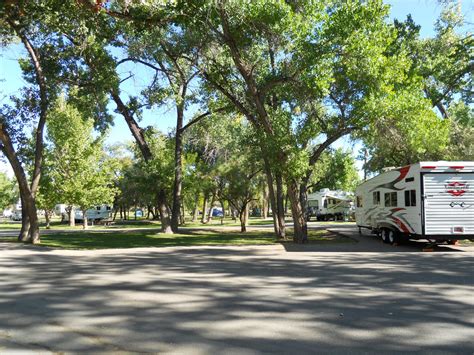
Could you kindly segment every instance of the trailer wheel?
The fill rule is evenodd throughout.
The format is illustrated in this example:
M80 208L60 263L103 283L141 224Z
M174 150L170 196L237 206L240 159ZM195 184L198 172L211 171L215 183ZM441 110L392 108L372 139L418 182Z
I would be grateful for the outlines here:
M383 228L381 232L381 238L384 243L389 243L389 235L388 237L390 230L386 228Z
M394 244L398 244L399 242L399 237L398 233L392 230L389 230L388 237L388 243L393 245Z

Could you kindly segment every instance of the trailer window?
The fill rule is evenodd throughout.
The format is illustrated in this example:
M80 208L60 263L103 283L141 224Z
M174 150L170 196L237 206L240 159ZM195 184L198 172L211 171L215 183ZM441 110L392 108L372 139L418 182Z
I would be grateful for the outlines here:
M328 199L324 200L323 207L326 208L328 207L328 200L326 200Z
M397 192L392 192L388 193L385 193L384 198L386 207L395 207L398 205L397 196Z
M356 199L356 206L359 207L363 207L362 201L362 197L361 196L357 196Z
M373 193L373 204L375 205L379 205L380 203L380 191L376 191L374 192Z
M416 191L414 190L406 190L405 193L405 206L416 206Z

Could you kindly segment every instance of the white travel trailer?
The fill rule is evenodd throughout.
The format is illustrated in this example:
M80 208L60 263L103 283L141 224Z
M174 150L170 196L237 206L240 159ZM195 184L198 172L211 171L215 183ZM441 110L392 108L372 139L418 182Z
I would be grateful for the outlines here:
M104 219L106 219L110 217L112 213L112 208L107 205L101 205L94 208L86 210L86 216L88 220L92 220L97 221ZM75 221L83 221L84 218L83 213L79 208L75 207L74 212L75 217ZM69 221L69 215L64 208L62 212L62 205L57 205L55 209L56 212L61 211L64 221Z
M461 239L474 239L474 162L455 162L439 161L437 162L421 162L387 171L361 184L356 190L356 222L359 228L369 228L374 232L381 235L383 242L394 244L404 239L427 239L434 242L450 242Z
M326 188L308 195L307 201L307 216L308 222L313 216L319 221L323 220L338 219L342 220L351 213L353 204L351 196L345 192L339 191L332 191Z

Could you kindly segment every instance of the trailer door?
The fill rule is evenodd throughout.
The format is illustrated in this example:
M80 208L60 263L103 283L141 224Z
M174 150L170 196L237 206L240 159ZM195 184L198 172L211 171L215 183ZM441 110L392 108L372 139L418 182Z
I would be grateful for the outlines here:
M425 235L474 235L474 173L454 173L428 173L423 175L424 213L424 227Z

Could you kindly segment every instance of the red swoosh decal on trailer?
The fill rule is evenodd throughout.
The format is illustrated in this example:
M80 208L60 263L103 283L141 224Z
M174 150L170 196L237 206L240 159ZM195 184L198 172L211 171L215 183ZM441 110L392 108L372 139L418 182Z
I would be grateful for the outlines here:
M393 217L392 218L396 223L402 230L402 231L406 233L410 233L409 229L399 218Z
M411 166L409 165L398 169L397 170L400 174L396 179L391 182L382 184L375 187L368 192L371 192L379 188L384 188L397 191L403 190L400 188L395 188L395 185L406 177L409 171Z

